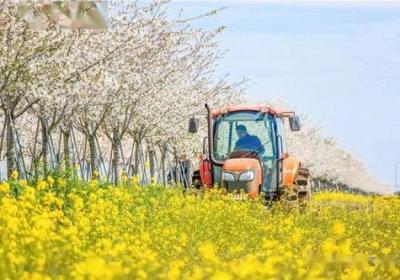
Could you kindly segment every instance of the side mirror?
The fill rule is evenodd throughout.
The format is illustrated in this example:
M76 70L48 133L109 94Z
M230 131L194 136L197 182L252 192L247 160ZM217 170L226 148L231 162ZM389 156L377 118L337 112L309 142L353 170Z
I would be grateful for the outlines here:
M289 158L289 153L283 153L279 159L277 160L279 161L283 161L288 158Z
M191 133L197 133L199 129L199 119L198 119L194 117L192 117L191 119L190 117L188 131Z
M300 131L301 128L300 119L298 116L294 115L294 116L289 117L289 121L290 129L293 131Z

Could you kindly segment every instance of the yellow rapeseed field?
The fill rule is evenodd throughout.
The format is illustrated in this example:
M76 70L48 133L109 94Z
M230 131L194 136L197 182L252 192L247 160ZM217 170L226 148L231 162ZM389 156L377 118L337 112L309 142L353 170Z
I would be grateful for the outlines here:
M179 189L159 186L138 187L125 185L120 187L107 186L96 181L85 183L49 177L31 185L21 179L0 183L0 279L269 279L400 279L400 199L393 197L368 197L337 193L324 193L315 195L312 205L302 212L287 209L279 204L266 209L260 201L235 201L217 191L202 193L186 193Z

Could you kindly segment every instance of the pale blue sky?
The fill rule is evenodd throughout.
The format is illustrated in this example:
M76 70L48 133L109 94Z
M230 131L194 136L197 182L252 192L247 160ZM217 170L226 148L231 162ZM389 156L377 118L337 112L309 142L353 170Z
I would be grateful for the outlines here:
M184 1L172 3L171 9L183 8L187 15L198 15L214 8L227 7L218 16L198 21L198 25L208 29L225 25L227 29L221 37L221 47L230 50L219 68L221 74L229 72L234 80L239 80L243 77L249 78L251 86L248 90L248 96L253 101L282 98L301 111L308 113L313 120L324 127L326 132L336 138L340 146L353 152L379 178L394 185L394 164L400 162L400 4L366 4L362 2L347 4L309 2L304 4L294 4L260 1L256 2L242 1Z

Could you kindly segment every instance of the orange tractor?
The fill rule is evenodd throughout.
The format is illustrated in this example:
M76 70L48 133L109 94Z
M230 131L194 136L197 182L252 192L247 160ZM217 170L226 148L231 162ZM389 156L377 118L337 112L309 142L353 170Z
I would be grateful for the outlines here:
M284 120L288 119L291 131L300 131L300 121L293 111L280 111L268 106L256 106L234 107L221 110L213 110L206 104L207 114L208 134L203 143L203 154L200 160L199 169L193 173L193 182L195 186L210 188L216 185L224 188L229 192L245 192L251 197L256 197L263 193L266 199L285 199L289 201L302 203L308 201L311 195L309 183L309 171L302 166L300 161L290 156L287 152L284 129ZM199 119L192 117L189 122L189 132L196 133L199 129Z

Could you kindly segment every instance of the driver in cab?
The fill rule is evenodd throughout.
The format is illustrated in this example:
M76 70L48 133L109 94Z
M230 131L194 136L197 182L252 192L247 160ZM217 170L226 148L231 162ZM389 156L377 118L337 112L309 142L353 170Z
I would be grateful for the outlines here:
M264 153L265 151L264 147L258 137L254 135L251 135L247 133L247 129L245 125L239 125L236 127L236 131L239 138L236 143L235 146L234 150L248 150L255 151L260 155Z

